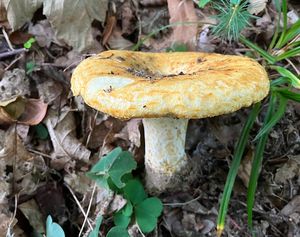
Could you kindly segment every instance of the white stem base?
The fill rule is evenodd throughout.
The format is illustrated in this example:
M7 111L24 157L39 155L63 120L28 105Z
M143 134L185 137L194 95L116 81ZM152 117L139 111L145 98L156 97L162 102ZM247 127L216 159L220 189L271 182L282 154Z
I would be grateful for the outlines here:
M175 185L178 185L175 180L182 174L187 166L188 161L185 152L185 142L188 119L158 118L148 118L143 120L145 136L145 156L146 178L146 183L147 187L155 192L159 192L167 190L171 188Z

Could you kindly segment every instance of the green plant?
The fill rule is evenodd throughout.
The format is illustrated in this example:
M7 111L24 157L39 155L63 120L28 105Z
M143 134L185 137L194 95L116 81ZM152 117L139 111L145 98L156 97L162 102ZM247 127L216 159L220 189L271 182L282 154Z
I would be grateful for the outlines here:
M52 217L50 215L47 217L46 224L46 237L65 237L65 234L63 230L60 225L52 221Z
M281 6L278 0L274 1L279 15L283 14L283 27L280 26L280 16L279 18L273 38L267 50L261 48L244 37L240 36L240 41L250 48L254 50L257 54L265 59L266 67L278 73L278 77L270 82L270 94L267 112L265 116L263 125L253 141L256 142L247 194L247 202L248 224L251 230L253 225L253 215L252 211L254 205L256 188L258 179L262 164L263 154L268 137L268 135L271 130L283 116L285 112L288 100L300 102L300 94L291 89L300 89L300 79L289 69L284 68L278 65L283 60L287 60L295 56L300 55L300 42L298 41L300 33L300 19L290 27L287 27L287 1L283 0ZM218 236L221 236L224 227L225 219L232 190L239 166L242 157L248 140L250 130L252 127L261 107L258 103L253 108L244 127L236 148L231 166L229 171L221 201L217 224L217 228Z
M129 236L126 229L132 220L135 220L142 232L146 233L150 232L156 227L157 219L160 215L162 211L162 203L158 198L154 197L149 198L144 189L142 184L139 179L133 177L131 173L136 167L136 163L130 152L124 151L118 147L102 158L97 162L87 174L88 177L96 181L96 183L102 187L109 189L124 196L128 203L120 210L114 214L114 224L117 225L109 231L107 235L108 237L121 236Z
M35 38L31 38L24 43L24 48L29 49L31 48L33 43L36 42Z

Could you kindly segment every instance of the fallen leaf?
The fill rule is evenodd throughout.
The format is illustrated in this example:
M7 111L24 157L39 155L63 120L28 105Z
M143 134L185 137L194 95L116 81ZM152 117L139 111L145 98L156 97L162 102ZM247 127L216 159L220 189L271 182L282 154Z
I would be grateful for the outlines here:
M0 1L0 22L8 21L7 20L7 14L5 6L3 1Z
M129 35L133 33L136 29L136 17L135 12L136 10L132 0L127 0L125 1L124 1L121 7L122 26L122 33L125 35Z
M0 124L11 124L15 122L16 122L27 125L36 125L40 123L42 121L45 116L47 109L47 104L43 103L41 100L33 99L25 99L27 98L18 97L12 102L3 107L4 106L0 107Z
M298 195L294 197L288 204L284 206L280 212L282 212L280 213L286 216L289 216L293 214L294 213L300 213L300 195Z
M17 68L12 71L6 71L0 81L0 100L1 106L6 106L2 104L6 102L4 101L9 101L22 96L28 95L30 94L29 85L29 81L25 76L25 71Z
M170 17L170 24L183 23L189 22L193 22L196 24L188 25L182 25L174 26L173 28L173 32L170 39L172 43L183 43L188 45L189 49L193 50L194 49L195 49L196 44L197 28L197 24L194 22L197 22L197 16L195 11L194 2L191 0L187 0L183 1L179 0L168 0L168 6Z
M22 45L29 40L32 36L32 35L25 32L23 32L19 30L15 31L10 34L9 33L9 38L12 44L17 45Z
M295 177L300 177L300 156L293 156L295 157L290 157L290 159L281 167L277 169L275 176L275 182L280 183L287 183L287 182Z
M43 3L43 0L21 0L23 1L15 0L2 0L4 3L7 13L7 18L11 27L12 27L13 31L17 30L18 29L23 26L26 22L30 21L33 16L33 15L37 9L41 7Z
M33 35L34 35L35 39L40 47L50 47L51 43L53 42L61 46L64 46L63 42L59 41L56 37L54 31L51 26L48 20L42 20L37 23L38 24L32 25L34 24L29 24L29 27L28 32Z
M248 10L251 14L255 14L256 15L261 12L266 8L267 0L249 0L249 6Z
M18 209L20 209L27 219L32 227L39 233L45 233L43 217L35 200L33 199L29 199L31 200L22 203L18 205Z
M243 183L246 186L244 187L248 187L251 171L252 167L252 163L254 154L254 151L253 150L249 150L241 162L238 172L238 176L242 179Z
M105 45L106 45L116 25L117 21L116 12L116 8L115 3L111 2L109 5L109 8L106 20L106 22L103 33L102 40L102 44Z
M133 45L133 43L131 41L127 40L122 36L122 32L120 28L116 27L115 27L113 32L108 41L108 44L111 49L121 50L124 49L130 49Z
M43 13L47 18L51 24L53 28L58 39L63 41L70 45L76 50L80 52L93 48L96 43L92 36L92 28L91 24L94 19L104 22L107 9L108 1L106 0L93 0L87 1L75 0L77 1L69 0L44 0L44 4Z
M68 160L73 160L71 159L80 160L86 162L88 161L91 153L76 137L76 126L73 112L64 110L59 116L56 111L50 110L47 117L45 118L45 122L53 145L54 151L52 155L54 159L65 158Z

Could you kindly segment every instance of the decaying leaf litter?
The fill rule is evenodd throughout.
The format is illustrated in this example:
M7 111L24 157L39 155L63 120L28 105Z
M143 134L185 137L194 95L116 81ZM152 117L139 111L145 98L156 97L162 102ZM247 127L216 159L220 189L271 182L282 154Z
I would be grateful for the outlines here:
M141 51L164 51L174 43L185 43L189 49L230 54L241 54L248 51L243 45L235 43L229 44L211 34L210 24L215 24L214 10L196 8L192 1L127 0L123 1L91 1L87 3L68 1L26 1L2 0L0 4L1 36L0 55L12 55L0 58L1 87L0 122L1 127L0 152L0 235L4 236L8 228L17 236L29 236L35 231L43 231L48 213L63 227L67 236L77 236L85 219L81 209L90 211L83 233L90 231L99 212L107 219L99 230L104 236L113 223L109 218L115 210L119 210L125 204L123 199L100 188L93 189L94 184L84 175L99 158L117 146L132 152L140 167L135 173L143 176L143 135L140 120L121 121L95 111L84 105L81 99L72 97L69 87L69 80L73 69L84 58L106 49L129 49L150 33L170 23L193 21L198 23L176 26L159 32L144 42ZM199 163L201 181L195 181L187 192L166 193L159 196L164 204L163 214L159 220L157 230L148 236L215 236L217 211L235 143L249 112L246 108L231 115L208 119L190 121L187 137L186 152ZM300 113L299 104L290 103L284 118L270 133L256 199L254 223L258 236L299 236L300 152ZM235 185L224 236L247 236L245 199L247 182L249 178L249 166L253 150L250 142L239 172L239 178ZM275 12L273 4L262 1L250 1L253 7L251 11L258 16L245 33L261 44L268 44L274 27ZM289 7L289 25L299 18L299 2L291 1ZM134 224L129 232L134 236L142 236ZM33 36L36 41L28 50L24 45ZM262 123L262 117L256 121L256 128ZM299 68L299 58L295 65Z

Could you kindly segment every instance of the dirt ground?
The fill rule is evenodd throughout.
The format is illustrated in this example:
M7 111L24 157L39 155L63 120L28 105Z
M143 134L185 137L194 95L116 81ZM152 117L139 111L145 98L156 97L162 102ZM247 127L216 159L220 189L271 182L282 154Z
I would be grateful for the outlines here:
M100 7L94 7L92 2L73 4L71 0L64 0L64 5L46 0L43 6L39 3L11 3L8 7L0 1L0 149L0 237L4 236L9 227L17 237L36 236L36 232L43 233L47 215L51 214L54 220L62 226L67 236L78 236L84 220L80 207L86 211L90 205L89 220L93 223L98 212L105 213L100 231L103 237L113 224L112 213L124 203L117 195L111 196L102 188L93 189L93 182L84 175L101 156L118 146L133 153L138 165L135 175L144 178L143 158L144 154L143 128L140 119L122 121L96 111L84 104L81 98L71 96L70 81L73 69L85 58L107 49L131 49L140 39L154 32L153 36L143 42L139 50L157 52L176 49L174 42L184 43L187 50L243 55L251 52L243 44L234 42L229 43L211 34L210 24L214 24L216 11L208 7L201 9L192 1L140 0L100 0ZM188 191L163 193L159 197L164 205L163 213L159 219L156 230L145 236L177 237L216 236L216 221L220 200L236 143L250 110L246 108L231 114L208 119L190 120L187 133L186 152L200 167L199 177L192 183ZM300 237L300 104L289 102L285 115L270 133L266 148L254 206L254 226L257 236L284 237ZM251 236L247 226L246 196L254 144L253 140L263 121L263 113L255 122L232 194L225 229L223 236ZM242 34L263 47L269 44L275 27L276 12L271 1L260 1L256 10L257 18L253 18L249 27ZM289 25L300 18L300 1L289 1ZM162 26L179 21L193 21L199 24L171 27L158 31ZM130 229L131 236L143 236L134 224ZM300 69L300 61L298 56L293 63ZM36 42L27 44L33 36ZM86 225L83 234L89 230Z

